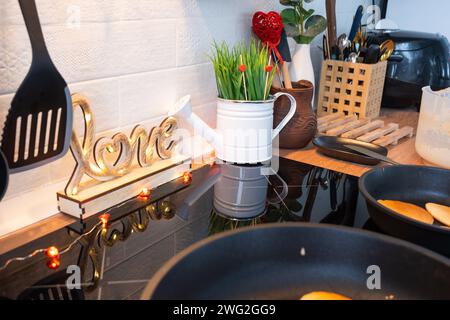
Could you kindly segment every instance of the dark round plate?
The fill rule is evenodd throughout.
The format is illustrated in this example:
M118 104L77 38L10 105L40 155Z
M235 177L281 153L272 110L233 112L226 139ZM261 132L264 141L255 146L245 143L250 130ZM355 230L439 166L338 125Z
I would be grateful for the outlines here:
M1 200L6 192L8 184L9 178L9 169L5 158L2 152L0 150L0 200Z
M351 139L348 139L330 136L322 136L314 139L313 144L317 147L319 152L327 156L340 160L347 161L359 164L368 165L376 165L380 163L380 161L364 155L345 147L345 145L356 146L365 148L373 152L375 152L383 156L388 156L388 149L384 147L378 146L373 144Z

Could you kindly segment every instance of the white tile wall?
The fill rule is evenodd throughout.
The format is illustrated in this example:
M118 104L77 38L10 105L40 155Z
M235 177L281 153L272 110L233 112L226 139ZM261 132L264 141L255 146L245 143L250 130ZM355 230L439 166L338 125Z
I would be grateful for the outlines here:
M200 115L214 125L216 86L207 55L211 40L233 42L247 40L251 37L251 16L256 10L268 11L280 8L277 0L48 0L36 0L48 48L57 67L69 84L71 91L86 95L92 103L99 133L112 133L122 128L128 128L138 123L157 124L173 103L183 95L191 94L194 107ZM45 167L12 176L7 194L0 206L0 236L56 213L56 192L72 172L73 162L69 154L62 159ZM17 0L0 0L0 130L15 91L26 74L31 60L29 41ZM349 28L356 6L364 0L338 0L337 12L340 30L345 31ZM317 45L322 40L318 39L313 46L313 58L318 73L321 55ZM324 15L324 0L316 0L311 6ZM77 129L82 130L78 122Z
M407 30L412 30L433 33L439 33L445 35L450 41L450 20L447 18L450 11L450 2L442 0L430 0L425 2L418 0L410 0L406 3L399 1L390 1L388 7L387 17L397 23L400 29Z

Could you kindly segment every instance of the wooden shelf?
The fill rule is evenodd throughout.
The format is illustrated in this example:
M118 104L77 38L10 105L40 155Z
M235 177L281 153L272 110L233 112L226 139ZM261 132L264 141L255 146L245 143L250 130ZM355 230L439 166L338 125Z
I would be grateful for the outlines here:
M78 220L74 218L61 213L55 215L31 225L27 227L1 237L0 238L0 255L8 252L24 245L47 235L53 232L63 228L77 221Z

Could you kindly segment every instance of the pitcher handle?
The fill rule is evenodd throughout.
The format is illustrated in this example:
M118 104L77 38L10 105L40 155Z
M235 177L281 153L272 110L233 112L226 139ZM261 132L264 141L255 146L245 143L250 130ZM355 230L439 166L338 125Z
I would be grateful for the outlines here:
M287 93L280 92L274 95L274 99L275 101L282 96L284 96L288 97L291 103L290 111L289 112L286 116L281 122L276 129L273 130L272 140L273 139L274 140L281 132L284 128L294 116L296 111L297 105L295 98L291 95Z

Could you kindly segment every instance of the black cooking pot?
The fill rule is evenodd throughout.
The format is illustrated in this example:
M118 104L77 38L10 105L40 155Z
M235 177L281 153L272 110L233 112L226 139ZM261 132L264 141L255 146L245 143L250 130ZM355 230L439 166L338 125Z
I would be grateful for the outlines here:
M260 226L222 234L202 241L183 251L161 268L149 283L142 296L143 299L208 300L246 300L261 299L276 300L280 299L297 300L304 294L317 291L327 291L345 295L354 299L384 299L391 297L398 299L450 299L450 260L425 249L403 241L382 235L349 228L297 223ZM381 289L368 289L369 277L379 271Z
M397 200L412 203L424 207L426 203L435 203L450 206L450 170L429 167L411 166L394 166L374 169L362 176L359 182L360 191L366 200L369 213L375 223L385 232L391 235L423 246L450 257L450 230L438 224L428 225L398 214L378 203L377 200Z
M401 30L390 31L386 30L379 30L368 33L371 42L379 44L387 40L392 40L395 44L394 52L388 61L382 104L385 107L392 107L397 108L408 107L412 105L419 107L422 95L422 88L428 86L439 88L446 88L450 86L450 45L446 37L440 34Z

